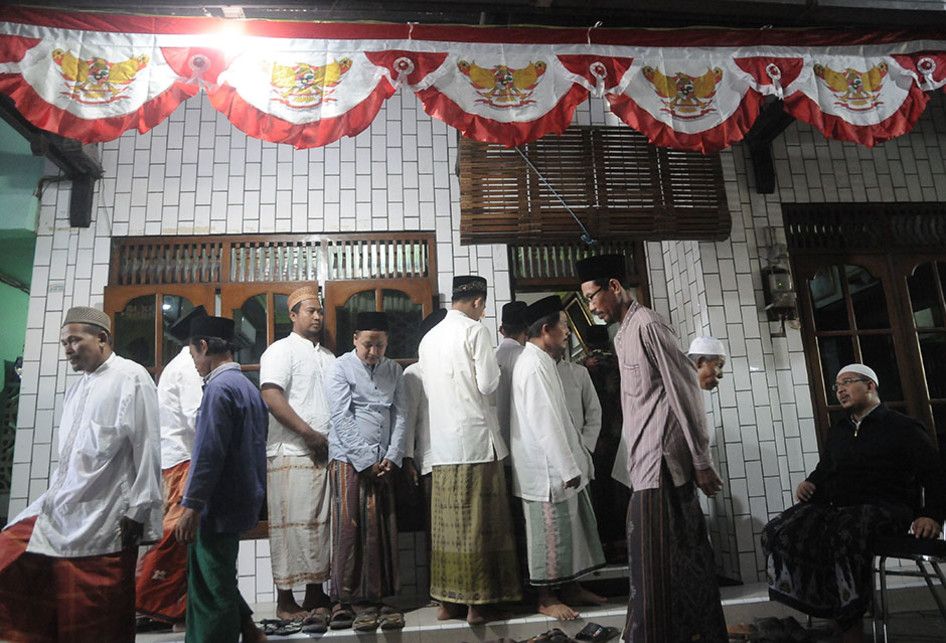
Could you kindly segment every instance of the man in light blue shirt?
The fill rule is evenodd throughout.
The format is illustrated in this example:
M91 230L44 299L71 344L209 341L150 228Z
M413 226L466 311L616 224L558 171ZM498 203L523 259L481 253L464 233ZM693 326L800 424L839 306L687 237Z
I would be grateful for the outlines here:
M353 350L339 357L330 370L324 386L331 413L331 430L329 436L329 473L332 492L332 598L335 605L330 625L336 630L352 622L356 631L373 631L380 625L384 629L399 629L404 626L403 614L381 605L381 599L397 592L397 531L392 480L404 457L407 437L407 402L400 364L384 357L387 345L388 320L383 312L362 312L357 316Z

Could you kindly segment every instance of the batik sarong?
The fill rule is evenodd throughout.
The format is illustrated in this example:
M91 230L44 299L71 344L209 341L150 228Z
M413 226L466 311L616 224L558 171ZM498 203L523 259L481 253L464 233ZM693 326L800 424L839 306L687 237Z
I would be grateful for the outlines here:
M60 641L98 643L105 641L120 643L135 641L135 608L134 591L137 548L127 548L120 553L76 558L57 558L26 552L36 518L28 518L0 532L0 639L7 641L27 641L41 643Z
M876 536L906 534L910 523L910 509L889 506L861 505L838 507L828 504L800 503L790 508L768 523L763 531L762 544L768 558L769 594L772 599L812 616L836 620L842 629L847 629L861 619L870 603L873 588L872 577L872 544Z
M350 463L333 460L329 466L332 495L332 537L331 592L333 601L349 604L362 602L379 603L383 597L395 594L398 587L398 554L396 517L391 482L372 478L370 472L361 475Z
M588 488L584 487L580 493L560 502L550 502L523 500L528 558L529 583L534 586L551 586L569 582L604 566L605 561L598 535L597 526Z
M231 533L214 533L198 528L195 540L188 548L188 597L186 613L185 643L237 642L240 637L242 624L252 612L238 590L237 558L239 550L239 535Z
M499 461L486 463L434 466L433 471L431 509L431 597L438 600L469 605L487 604L520 600L522 595L503 466Z
M699 641L703 643L726 643L728 638L716 576L716 567L695 485L692 481L674 488L668 470L663 469L660 488L634 491L631 496L627 517L627 527L630 591L626 625L623 640L635 643L678 643L684 641Z
M330 488L327 469L316 465L310 456L272 456L267 459L267 500L270 550L274 583L279 590L290 590L301 585L321 583L329 579L331 556L331 536L330 525L331 507Z
M183 511L180 504L186 484L190 464L189 460L162 471L165 494L165 500L162 539L144 554L139 562L136 583L136 608L138 613L169 623L184 622L186 608L187 567L187 545L179 542L175 536L174 529Z

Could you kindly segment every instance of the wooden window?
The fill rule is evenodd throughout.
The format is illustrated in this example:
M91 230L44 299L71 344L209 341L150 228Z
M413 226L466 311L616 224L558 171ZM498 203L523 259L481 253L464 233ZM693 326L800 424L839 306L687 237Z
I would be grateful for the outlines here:
M731 225L719 156L677 151L654 147L640 134L627 127L572 127L560 136L549 136L519 148L596 238L653 240L674 239L722 240L728 236ZM461 196L461 243L509 243L576 239L580 230L566 209L523 159L518 150L461 138L459 148L459 165Z
M350 327L353 320L338 311L358 312L348 303L355 291L377 291L375 310L387 310L393 318L391 357L407 362L416 358L418 322L433 310L433 294L436 288L436 242L432 232L351 235L272 235L184 237L134 237L114 239L109 280L105 293L105 309L113 318L117 353L143 364L156 377L182 346L165 331L198 304L212 312L219 309L221 315L234 319L239 349L235 356L250 380L258 381L259 357L270 344L292 332L286 304L288 294L304 284L321 284L327 318L322 343L339 353L350 349ZM336 344L336 322L342 325L341 341Z
M923 422L941 446L946 440L946 301L943 296L946 273L946 204L812 204L783 206L788 243L799 296L800 317L819 442L843 411L830 389L839 368L851 362L863 362L878 372L880 397L888 405Z

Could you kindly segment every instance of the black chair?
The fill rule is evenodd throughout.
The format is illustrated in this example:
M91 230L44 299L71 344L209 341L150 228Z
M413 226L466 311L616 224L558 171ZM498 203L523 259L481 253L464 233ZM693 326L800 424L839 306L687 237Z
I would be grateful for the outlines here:
M877 641L877 623L879 619L884 643L887 639L887 625L890 619L887 591L887 576L904 576L924 579L945 622L946 620L946 608L934 582L938 577L940 585L946 591L946 577L940 565L946 563L946 540L938 539L918 539L911 535L879 538L873 549L877 560L875 569L879 577L879 590L877 601L872 610L872 627L875 641ZM886 569L887 559L913 560L917 570Z

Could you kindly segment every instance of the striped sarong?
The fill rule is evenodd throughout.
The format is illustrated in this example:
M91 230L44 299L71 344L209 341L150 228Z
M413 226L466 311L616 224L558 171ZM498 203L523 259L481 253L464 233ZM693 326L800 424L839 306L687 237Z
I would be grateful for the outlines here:
M394 500L390 480L377 481L368 474L361 475L350 463L334 460L328 465L332 496L332 533L331 596L333 601L349 604L362 602L379 603L383 597L395 594L398 588L398 535Z
M636 643L678 643L682 641L699 641L703 643L727 643L728 637L716 576L716 567L695 485L692 481L675 488L668 470L663 466L660 488L634 491L631 496L627 517L627 528L630 587L627 621L623 637L624 641Z
M92 643L102 642L131 643L135 640L135 614L134 587L137 547L131 547L114 554L68 558L53 557L26 552L36 520L33 516L0 531L0 640L9 641Z
M316 465L310 456L296 456L280 455L267 458L267 499L269 539L274 583L279 590L289 590L304 584L318 584L330 579L331 543L330 519L331 513L330 488L327 469Z
M442 601L470 605L488 604L521 600L522 595L504 472L500 461L484 463L434 466L433 471L431 507L431 597Z
M186 484L190 463L188 459L162 471L165 499L162 539L142 556L139 563L136 581L136 609L138 613L169 623L183 622L185 617L187 578L187 545L178 541L174 533L177 522L184 510L180 504Z
M534 586L551 586L566 583L604 566L605 561L598 535L596 522L588 488L584 487L578 494L560 502L550 502L522 500L525 518L528 561L529 583Z

